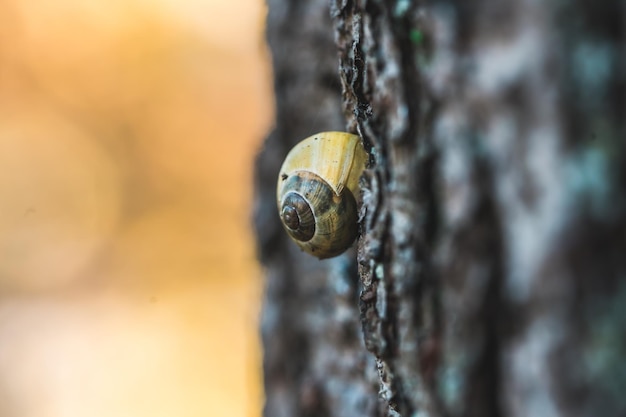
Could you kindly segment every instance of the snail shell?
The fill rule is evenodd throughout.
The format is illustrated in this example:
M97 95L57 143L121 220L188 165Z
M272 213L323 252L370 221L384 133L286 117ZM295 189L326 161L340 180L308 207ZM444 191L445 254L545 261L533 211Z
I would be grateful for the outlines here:
M351 246L358 233L358 202L360 198L359 179L365 167L368 156L364 149L358 136L342 132L322 132L304 139L289 152L280 170L277 187L277 203L282 224L289 235L302 250L321 259L337 256Z

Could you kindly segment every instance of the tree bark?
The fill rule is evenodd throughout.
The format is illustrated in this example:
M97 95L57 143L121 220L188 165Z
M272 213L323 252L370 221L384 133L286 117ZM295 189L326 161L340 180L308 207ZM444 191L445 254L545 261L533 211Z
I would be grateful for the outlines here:
M266 401L263 415L272 417L317 416L370 416L379 407L374 359L364 348L360 332L358 302L358 278L354 250L337 258L321 261L303 253L288 238L279 222L275 193L279 167L290 148L304 138L321 131L345 129L334 32L326 0L295 1L291 0L268 0L267 39L271 49L274 74L276 109L276 125L266 140L257 160L255 222L258 239L259 255L266 269L266 283L261 325L264 352L263 363Z
M335 0L327 1L270 0L267 33L275 70L276 125L257 161L257 204L255 215L261 259L267 268L267 284L262 321L266 399L265 416L626 416L626 254L626 6L624 1L432 1ZM360 134L372 162L362 179L363 197L361 232L356 251L328 261L319 261L299 252L282 231L275 208L275 183L282 158L293 144L316 131L343 129Z

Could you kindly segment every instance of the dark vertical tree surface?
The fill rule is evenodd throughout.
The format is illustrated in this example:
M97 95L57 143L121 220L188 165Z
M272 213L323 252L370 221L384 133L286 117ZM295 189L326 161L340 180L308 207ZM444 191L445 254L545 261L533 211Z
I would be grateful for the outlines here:
M315 416L374 416L379 406L374 358L364 349L359 323L358 296L358 278L354 252L326 261L320 261L301 252L287 237L279 222L275 193L279 167L288 150L300 140L319 131L332 130L345 130L345 119L342 112L341 83L338 74L338 61L332 25L327 1L294 1L277 0L268 2L267 37L271 50L275 82L276 126L267 139L257 161L255 222L259 241L260 255L266 269L266 290L261 323L264 352L264 375L266 400L264 415L274 417Z
M277 122L257 160L255 223L267 280L262 322L266 400L264 416L626 416L626 217L626 1L618 0L583 1L477 1L269 0L267 37L274 61ZM334 129L358 133L372 159L362 178L363 198L361 233L355 249L331 260L319 261L299 251L283 232L276 210L275 187L280 162L292 145L312 133Z

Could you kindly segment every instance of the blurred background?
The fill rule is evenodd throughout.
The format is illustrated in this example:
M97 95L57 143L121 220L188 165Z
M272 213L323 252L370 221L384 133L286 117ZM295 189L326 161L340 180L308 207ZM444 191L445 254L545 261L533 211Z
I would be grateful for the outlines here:
M262 286L261 271L255 260L251 216L253 158L271 124L273 107L269 64L263 38L264 7L263 0L1 0L0 5L0 417L199 416L259 416L262 404L261 357L257 326Z

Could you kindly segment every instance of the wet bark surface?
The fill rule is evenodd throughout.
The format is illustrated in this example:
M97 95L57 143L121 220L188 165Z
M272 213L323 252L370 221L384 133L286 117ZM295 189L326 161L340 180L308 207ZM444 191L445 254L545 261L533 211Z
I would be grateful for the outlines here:
M626 414L626 338L626 2L496 2L334 0L326 2L269 1L268 38L274 62L278 122L258 160L256 221L261 255L267 269L267 288L263 318L265 354L266 416L296 415L505 416L614 416ZM292 144L318 130L343 129L360 134L372 160L363 178L363 217L357 251L323 263L305 256L288 241L279 224L273 195L279 162Z

